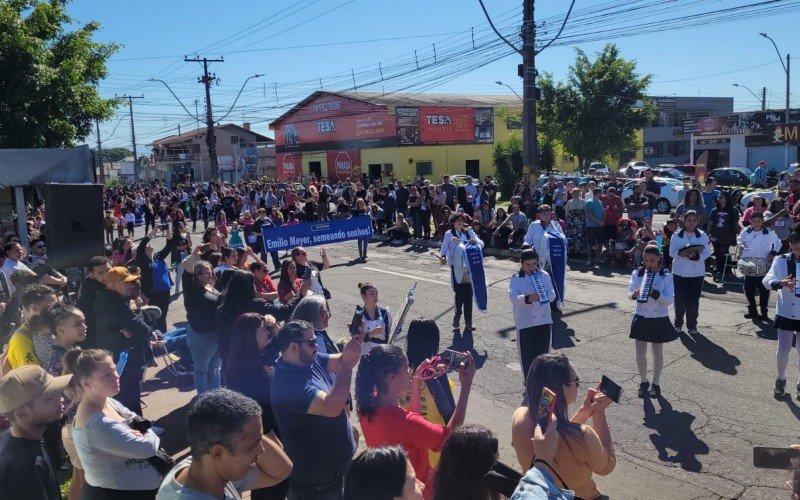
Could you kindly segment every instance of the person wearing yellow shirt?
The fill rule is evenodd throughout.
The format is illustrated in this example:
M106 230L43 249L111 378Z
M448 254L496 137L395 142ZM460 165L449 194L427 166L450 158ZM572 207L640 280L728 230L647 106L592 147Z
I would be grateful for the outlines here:
M6 360L11 370L27 365L41 365L35 350L34 343L36 332L32 332L28 327L27 319L38 314L43 310L57 301L55 291L49 286L34 284L25 289L21 298L21 304L26 322L11 336L6 353Z

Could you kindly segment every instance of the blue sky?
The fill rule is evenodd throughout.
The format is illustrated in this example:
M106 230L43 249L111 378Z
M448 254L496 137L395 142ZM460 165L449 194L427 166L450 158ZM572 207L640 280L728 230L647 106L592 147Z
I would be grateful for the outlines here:
M99 86L104 97L127 93L146 97L134 102L139 155L152 140L195 127L192 120L161 83L147 81L152 77L164 79L192 113L196 99L203 113L203 87L196 81L202 69L198 63L183 63L183 55L224 56L225 62L210 66L221 82L211 89L216 118L229 110L245 78L259 72L265 76L250 81L225 122L252 122L255 130L270 135L267 124L293 104L321 86L329 91L353 86L352 69L358 86L370 85L367 90L451 93L510 93L493 82L501 80L522 92L515 68L521 60L500 44L470 53L473 35L479 48L493 40L477 0L406 0L402 2L367 0L293 0L218 2L203 0L76 0L68 9L78 23L96 19L104 26L97 39L125 45L109 63L109 77ZM656 2L652 0L576 0L573 22L568 23L563 46L552 45L537 57L537 68L564 79L578 47L591 54L608 42L616 42L625 58L637 60L639 72L653 74L650 95L732 96L737 110L757 109L761 104L746 90L731 86L735 82L749 87L757 94L766 85L768 106L784 108L785 75L772 45L757 33L767 30L784 54L788 51L800 59L800 43L794 34L800 10L757 18L652 32L663 20L756 2L749 0L677 0ZM521 21L521 0L484 0L496 23L509 34ZM100 125L105 147L130 146L130 131L126 105L116 117ZM553 34L569 5L569 0L541 0L536 3L536 19L549 21L541 31L544 41ZM800 106L800 61L794 59L792 106ZM628 8L626 14L604 16L603 8ZM380 82L380 69L385 77L402 72L404 76ZM423 71L415 71L414 50ZM635 36L618 36L631 31ZM602 40L581 40L593 36Z

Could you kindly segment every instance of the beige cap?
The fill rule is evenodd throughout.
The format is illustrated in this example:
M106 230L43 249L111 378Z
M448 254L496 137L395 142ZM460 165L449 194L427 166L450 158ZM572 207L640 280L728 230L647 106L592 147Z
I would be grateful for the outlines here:
M121 282L123 281L128 282L139 280L140 276L130 273L127 268L119 266L117 267L112 267L108 272L105 277L105 282L106 284L110 283Z
M38 365L26 365L13 370L0 379L0 413L7 413L22 407L44 393L51 394L60 394L65 390L73 375L65 375L57 377L53 377Z

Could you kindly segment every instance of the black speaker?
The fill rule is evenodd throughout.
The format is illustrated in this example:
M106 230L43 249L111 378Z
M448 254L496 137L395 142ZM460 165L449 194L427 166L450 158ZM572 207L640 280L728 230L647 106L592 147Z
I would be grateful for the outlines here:
M91 257L104 254L104 246L102 186L98 184L53 184L45 184L44 190L45 206L45 233L47 241L48 265L58 269L64 269L72 267L82 268Z

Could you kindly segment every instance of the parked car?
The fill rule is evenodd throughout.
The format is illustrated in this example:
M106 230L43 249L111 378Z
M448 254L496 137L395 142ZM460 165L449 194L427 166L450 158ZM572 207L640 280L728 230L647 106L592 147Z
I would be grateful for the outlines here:
M694 164L661 164L656 167L662 169L669 168L674 169L679 171L693 179L695 178L695 170L696 168Z
M684 176L689 176L682 171L675 168L666 167L660 164L658 168L653 169L654 176L659 177L665 177L682 180Z
M762 197L766 199L767 205L778 196L774 190L760 190L756 191L750 192L741 197L739 203L741 211L743 211L751 205L754 197Z
M580 176L559 174L553 174L556 180L564 183L564 185L571 181L577 186L579 183L581 178ZM537 185L537 189L541 189L548 181L549 175L543 175L538 179Z
M710 172L709 175L715 178L719 186L740 186L744 187L749 186L751 182L748 171L744 169L736 167L728 167L726 168L718 168Z
M681 194L684 188L682 180L663 177L654 177L661 188L660 195L656 202L656 209L658 213L667 214L673 209L682 201ZM632 188L633 184L640 181L631 180L624 184L621 197L623 201L632 194Z
M599 162L593 162L589 165L589 169L595 169L597 173L602 174L608 174L609 172L609 168L605 163Z

